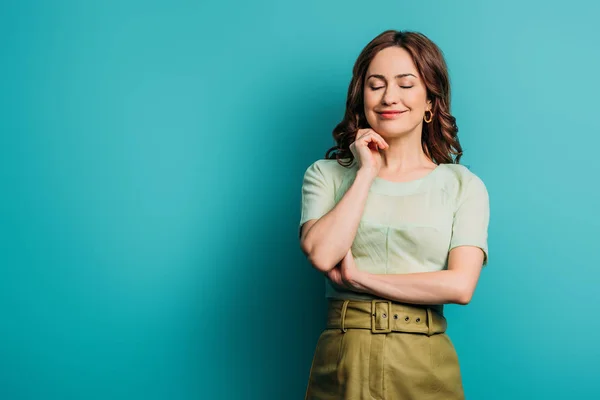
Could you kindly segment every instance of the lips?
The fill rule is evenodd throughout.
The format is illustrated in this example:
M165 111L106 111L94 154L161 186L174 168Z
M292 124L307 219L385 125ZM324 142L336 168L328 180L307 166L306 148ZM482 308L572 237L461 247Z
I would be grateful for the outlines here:
M407 111L384 111L382 112L378 112L379 115L383 118L389 119L398 117L400 115L406 112Z
M383 112L379 112L379 114L386 115L397 115L402 113L406 111L381 111Z

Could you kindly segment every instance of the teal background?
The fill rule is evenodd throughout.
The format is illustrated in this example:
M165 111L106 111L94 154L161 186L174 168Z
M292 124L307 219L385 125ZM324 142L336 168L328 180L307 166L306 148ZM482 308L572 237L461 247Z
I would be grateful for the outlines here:
M301 178L306 167L332 145L331 130L342 116L352 65L363 45L386 28L423 31L445 51L453 85L453 113L457 117L466 164L486 182L491 197L490 258L471 305L447 307L451 335L460 357L467 399L594 398L597 390L599 274L598 153L600 130L597 114L600 87L597 18L600 7L593 1L415 2L316 1L292 2L258 0L253 2L115 1L90 2L62 1L4 1L0 6L0 170L2 194L0 202L0 399L302 399L313 351L324 319L323 280L302 257L297 240Z

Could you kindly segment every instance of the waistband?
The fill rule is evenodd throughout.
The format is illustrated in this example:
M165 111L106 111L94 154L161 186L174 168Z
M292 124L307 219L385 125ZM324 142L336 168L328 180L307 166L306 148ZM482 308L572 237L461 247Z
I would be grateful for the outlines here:
M383 299L368 301L330 299L328 308L327 329L340 329L345 332L349 329L369 329L373 333L381 333L400 332L425 334L429 336L445 332L447 327L446 318L430 307L397 303Z

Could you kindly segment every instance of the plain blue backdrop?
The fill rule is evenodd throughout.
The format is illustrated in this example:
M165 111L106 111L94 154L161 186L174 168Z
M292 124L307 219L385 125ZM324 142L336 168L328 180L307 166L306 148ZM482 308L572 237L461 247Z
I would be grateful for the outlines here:
M599 74L597 2L587 1L383 1L117 1L105 1L4 1L0 6L0 188L0 399L302 399L316 341L325 320L324 280L305 260L296 241L303 170L333 144L330 132L342 116L353 63L364 45L385 29L417 30L426 34L445 51L452 81L453 109L465 155L462 161L485 181L491 197L490 258L471 305L446 307L450 334L460 356L467 399L597 399L599 308L600 297L599 172L600 125L598 115Z

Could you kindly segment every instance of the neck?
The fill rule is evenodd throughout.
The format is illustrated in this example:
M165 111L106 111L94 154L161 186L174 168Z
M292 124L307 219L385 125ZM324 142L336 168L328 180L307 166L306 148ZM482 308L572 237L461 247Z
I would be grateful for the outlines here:
M397 137L386 139L390 147L381 151L383 164L381 168L382 171L396 172L400 173L424 167L430 166L433 162L428 158L423 150L421 142L421 124L415 130Z

